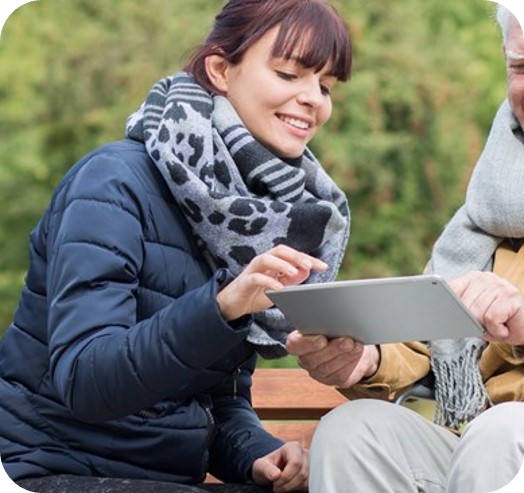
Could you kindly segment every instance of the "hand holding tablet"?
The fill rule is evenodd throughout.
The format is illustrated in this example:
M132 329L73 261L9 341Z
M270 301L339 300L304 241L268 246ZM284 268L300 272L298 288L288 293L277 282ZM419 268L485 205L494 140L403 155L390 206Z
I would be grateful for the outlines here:
M480 337L484 335L485 330L449 287L443 278L433 275L412 276L331 282L286 287L278 291L267 291L267 295L297 329L304 334L321 334L330 337L350 337L364 344L377 344L433 340L451 338Z

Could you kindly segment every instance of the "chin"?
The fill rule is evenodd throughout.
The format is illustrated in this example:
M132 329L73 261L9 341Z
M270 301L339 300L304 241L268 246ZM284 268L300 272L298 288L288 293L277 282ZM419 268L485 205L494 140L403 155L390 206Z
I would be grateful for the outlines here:
M291 153L283 155L279 155L280 158L286 160L293 160L301 158L303 154L303 152L298 154L295 153Z
M302 149L295 150L291 150L289 149L285 150L283 149L279 150L275 149L274 154L282 159L296 159L300 158L303 154L305 150L305 148L300 148Z
M268 150L277 157L281 159L295 159L300 158L303 154L306 148L302 148L301 150L293 150L277 148L271 146L265 145Z

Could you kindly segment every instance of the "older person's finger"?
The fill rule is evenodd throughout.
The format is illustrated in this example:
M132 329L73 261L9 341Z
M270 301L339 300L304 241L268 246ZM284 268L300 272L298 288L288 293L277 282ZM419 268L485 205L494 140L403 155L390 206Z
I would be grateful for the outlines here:
M286 344L286 348L289 353L297 356L301 356L323 350L328 344L328 340L325 336L319 335L305 335L296 330L288 335Z

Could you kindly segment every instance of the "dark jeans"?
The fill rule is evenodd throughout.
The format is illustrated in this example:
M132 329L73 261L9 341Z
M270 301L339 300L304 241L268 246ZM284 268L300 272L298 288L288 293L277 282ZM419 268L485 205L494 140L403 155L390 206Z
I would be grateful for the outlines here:
M168 482L132 479L108 478L89 477L68 475L56 475L44 477L26 479L17 481L18 486L35 493L204 493L208 492L223 493L271 493L272 488L252 485L220 484L182 485Z

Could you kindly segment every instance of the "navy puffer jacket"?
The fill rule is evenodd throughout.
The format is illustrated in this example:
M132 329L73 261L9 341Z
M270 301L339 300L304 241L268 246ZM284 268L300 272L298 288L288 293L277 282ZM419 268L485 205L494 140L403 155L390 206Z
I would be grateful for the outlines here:
M251 374L257 357L246 340L248 318L229 324L222 319L215 299L218 288L229 279L225 270L212 274L195 244L189 226L142 144L128 140L106 145L84 158L68 172L55 191L51 204L31 235L29 271L16 314L0 345L0 456L10 478L66 473L70 474L155 479L188 483L201 481L208 470L227 481L248 482L253 461L279 447L281 442L264 432L250 405Z

